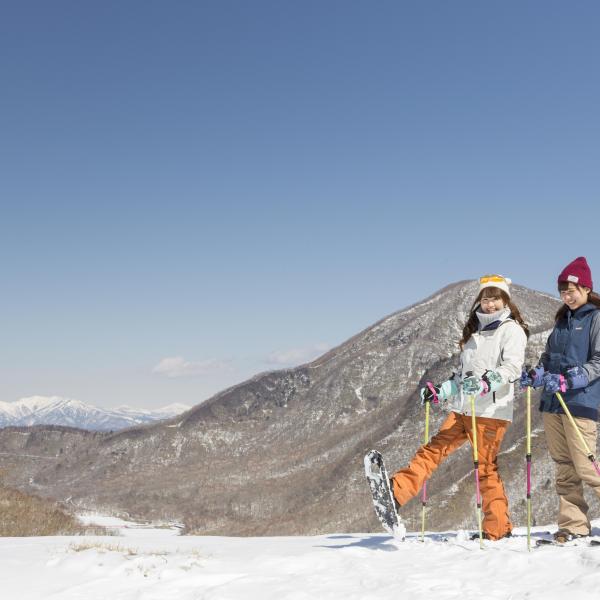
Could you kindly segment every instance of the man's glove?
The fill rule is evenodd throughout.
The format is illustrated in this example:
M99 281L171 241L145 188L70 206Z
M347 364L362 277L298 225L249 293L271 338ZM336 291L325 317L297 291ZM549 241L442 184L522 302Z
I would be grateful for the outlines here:
M576 389L586 387L589 383L589 377L587 371L583 367L579 366L575 366L567 370L566 374L567 384L568 389Z

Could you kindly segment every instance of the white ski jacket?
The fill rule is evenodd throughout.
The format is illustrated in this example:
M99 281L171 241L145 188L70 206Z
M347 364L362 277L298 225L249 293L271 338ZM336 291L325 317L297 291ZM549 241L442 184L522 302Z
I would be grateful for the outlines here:
M460 394L455 400L455 405L452 410L471 416L470 398L463 394L461 383L468 373L480 377L489 369L499 374L503 383L496 391L475 398L475 410L476 416L512 421L513 415L514 382L519 380L523 364L527 338L521 326L509 317L505 317L496 329L475 332L465 345L461 354L461 367L455 378Z

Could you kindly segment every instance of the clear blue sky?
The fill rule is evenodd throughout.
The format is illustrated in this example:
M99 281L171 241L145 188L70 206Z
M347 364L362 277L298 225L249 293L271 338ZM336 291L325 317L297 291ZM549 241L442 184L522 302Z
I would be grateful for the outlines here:
M177 401L193 404L257 372L299 362L341 342L386 315L419 300L451 282L497 271L533 288L553 292L557 273L572 257L586 255L600 283L600 156L599 3L593 2L252 1L3 2L0 6L0 250L3 258L0 369L0 401L39 394L71 397L102 406L130 405L155 407Z

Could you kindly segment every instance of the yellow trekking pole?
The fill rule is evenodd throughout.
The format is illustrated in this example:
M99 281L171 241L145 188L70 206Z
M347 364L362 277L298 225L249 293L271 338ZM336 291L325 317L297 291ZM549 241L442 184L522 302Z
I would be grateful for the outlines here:
M471 394L470 397L470 401L472 421L472 428L473 432L472 437L474 471L476 486L476 499L478 515L478 524L479 532L480 548L483 548L482 516L482 507L480 490L479 471L478 453L477 434L477 428L475 412L475 395Z
M422 489L422 511L421 534L421 541L424 541L425 537L425 518L427 499L427 480L425 480ZM427 399L425 402L425 423L424 444L429 443L429 423L431 399ZM439 401L436 390L431 382L427 382L427 386L432 393L433 401L436 405Z
M424 541L425 537L425 518L427 499L427 480L425 480L423 484L422 491L422 512L421 535L421 541ZM425 425L424 444L427 444L429 439L429 424L430 404L429 400L425 402Z
M598 475L600 476L600 468L597 462L596 458L594 454L585 440L572 415L560 393L556 392L555 394L560 403L563 410L569 419L583 446L587 454L588 459L592 462Z
M528 551L531 551L531 468L531 396L531 387L527 385L526 398L526 462L527 466L526 485L527 518L527 543Z

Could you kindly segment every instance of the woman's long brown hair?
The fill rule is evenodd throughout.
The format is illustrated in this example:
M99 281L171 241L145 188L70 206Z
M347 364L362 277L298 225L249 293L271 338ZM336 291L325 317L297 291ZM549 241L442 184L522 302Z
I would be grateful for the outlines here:
M599 308L600 308L600 295L590 290L588 297L587 303L590 303ZM563 304L556 313L555 318L555 322L556 322L563 318L566 314L569 308L566 304ZM558 285L559 292L565 291L569 287L569 282L560 282ZM581 286L574 284L581 293L583 285Z
M516 321L522 328L528 339L529 335L529 329L527 325L524 321L517 306L512 302L504 290L493 286L482 289L471 307L468 319L463 329L463 336L459 343L461 351L464 346L472 336L478 329L479 323L476 313L477 309L480 305L481 297L501 297L505 304L510 310L510 317Z

